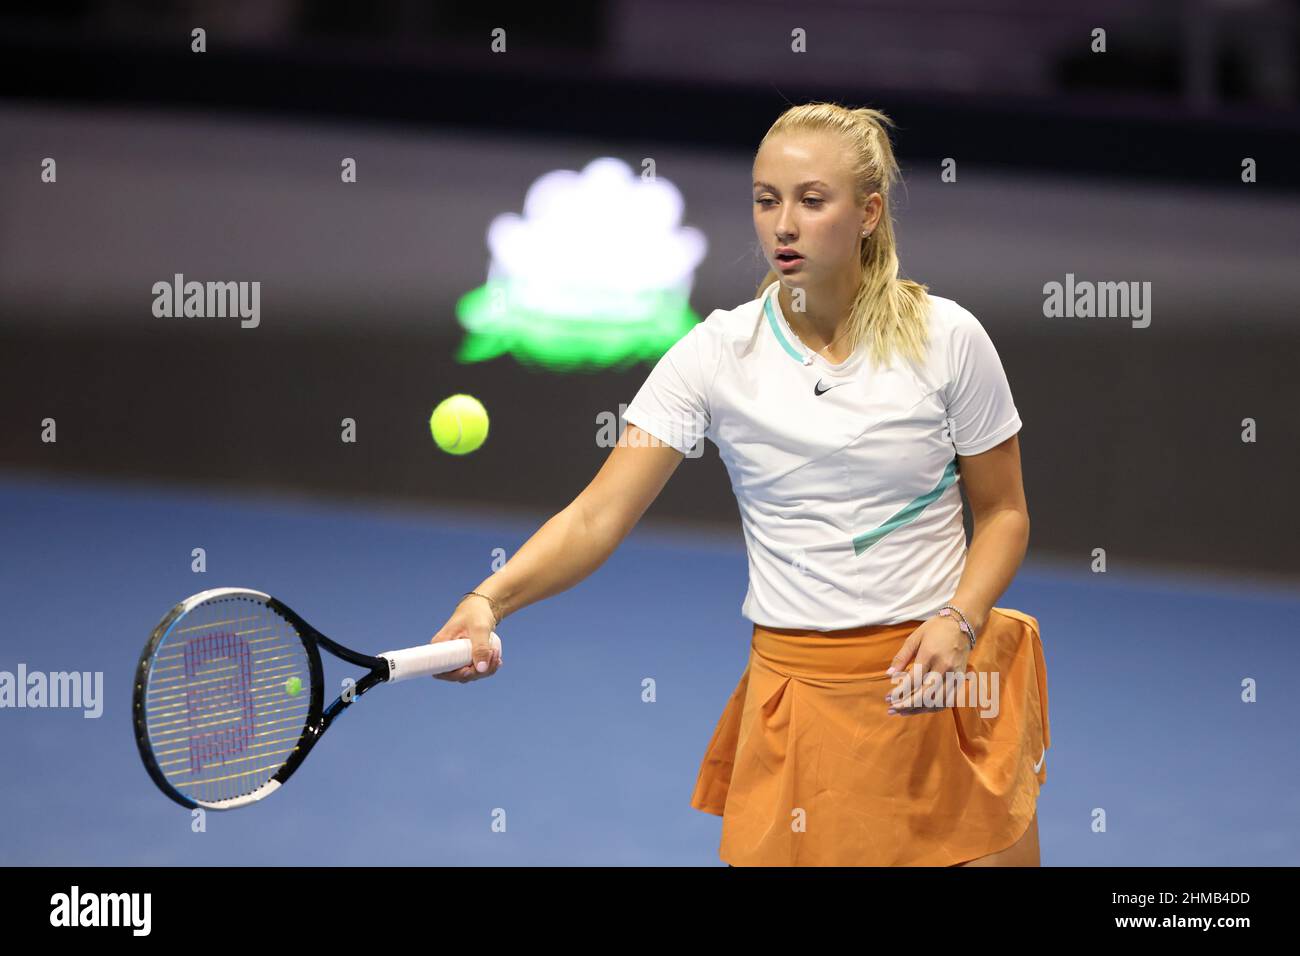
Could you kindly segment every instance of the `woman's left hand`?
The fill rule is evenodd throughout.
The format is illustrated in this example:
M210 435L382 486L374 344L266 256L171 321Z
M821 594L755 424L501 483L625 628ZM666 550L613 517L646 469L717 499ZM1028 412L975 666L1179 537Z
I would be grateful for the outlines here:
M934 712L947 706L945 702L938 707L925 704L926 688L938 684L943 687L946 674L954 672L964 674L971 649L968 639L954 618L937 616L926 621L911 633L891 662L893 689L885 698L891 714L906 715Z

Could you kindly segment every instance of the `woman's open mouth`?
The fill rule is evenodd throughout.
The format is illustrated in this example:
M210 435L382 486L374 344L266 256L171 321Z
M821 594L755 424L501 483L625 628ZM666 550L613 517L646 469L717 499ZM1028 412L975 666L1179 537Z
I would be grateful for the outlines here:
M799 266L804 261L804 257L796 253L780 253L775 256L778 267L783 271L789 271Z

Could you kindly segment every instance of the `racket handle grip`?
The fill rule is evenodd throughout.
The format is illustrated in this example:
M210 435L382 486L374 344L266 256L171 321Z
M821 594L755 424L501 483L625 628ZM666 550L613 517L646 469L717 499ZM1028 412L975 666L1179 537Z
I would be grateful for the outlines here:
M466 666L472 662L472 642L467 638L426 644L410 648L385 652L377 656L387 661L389 670L388 681L394 682L435 675ZM499 653L501 649L501 640L493 631L490 637L491 648Z

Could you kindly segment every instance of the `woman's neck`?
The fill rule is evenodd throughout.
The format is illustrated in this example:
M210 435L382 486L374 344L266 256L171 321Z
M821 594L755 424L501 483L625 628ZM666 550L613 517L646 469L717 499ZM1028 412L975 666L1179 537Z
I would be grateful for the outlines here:
M781 284L778 290L778 300L788 323L809 349L822 355L833 363L838 363L848 356L847 332L851 318L850 309L857 291L858 277L850 277L844 281L806 289L802 298L803 309L797 310L793 307L793 290Z

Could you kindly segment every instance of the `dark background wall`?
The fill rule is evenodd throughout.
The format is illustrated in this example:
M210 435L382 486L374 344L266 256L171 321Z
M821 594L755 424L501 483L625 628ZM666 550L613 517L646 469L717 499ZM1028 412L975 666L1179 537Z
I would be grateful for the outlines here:
M1300 249L1300 119L1296 118L1296 21L1289 5L1162 4L1089 4L1076 13L1015 2L968 6L811 4L792 21L777 5L592 3L533 18L433 5L190 4L179 14L126 4L80 4L61 17L5 12L0 28L0 467L49 475L72 474L549 513L565 505L601 464L596 417L630 400L650 366L561 374L503 359L459 365L454 303L487 275L486 227L496 214L517 209L537 176L609 154L635 165L648 156L685 197L684 223L705 232L710 251L696 273L691 304L699 315L748 300L763 272L750 222L747 172L756 142L786 103L818 98L882 107L900 123L895 141L906 179L895 210L904 271L971 309L994 336L1025 424L1021 439L1035 553L1085 565L1098 546L1112 562L1298 576L1293 478L1297 463L1296 249ZM153 318L151 283L172 276L262 281L262 326ZM1152 282L1152 324L1043 316L1043 283L1079 279ZM671 481L646 520L678 520L736 534L736 508L713 446ZM480 395L493 415L490 441L463 460L434 450L424 424L433 403L456 390ZM359 183L339 184L339 157L358 156ZM511 52L489 54L489 29L507 26ZM207 24L209 53L189 52L189 28ZM808 29L809 54L789 54L789 30ZM59 184L41 184L39 162L58 158ZM1092 27L1108 28L1108 53L1089 51ZM341 418L358 420L359 442L339 442ZM58 444L39 441L43 418L58 419ZM957 160L957 182L939 181L942 159ZM1258 421L1258 442L1241 442L1242 419ZM1242 158L1257 161L1258 182L1241 181Z

